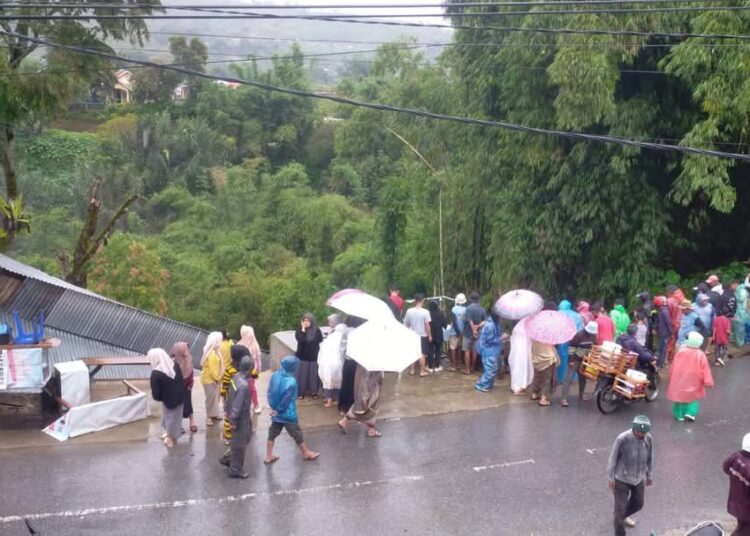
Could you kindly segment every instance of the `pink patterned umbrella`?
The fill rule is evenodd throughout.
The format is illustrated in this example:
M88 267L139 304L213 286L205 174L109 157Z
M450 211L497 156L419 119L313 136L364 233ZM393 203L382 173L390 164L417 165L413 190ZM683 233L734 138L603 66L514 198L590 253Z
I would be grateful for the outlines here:
M527 335L533 340L547 344L561 344L566 342L573 338L576 333L576 328L575 324L571 318L561 312L545 310L538 313L528 318L525 323Z
M542 310L543 306L543 300L541 296L531 291L520 289L507 292L501 296L495 305L495 310L501 317L513 320L517 320L536 313Z

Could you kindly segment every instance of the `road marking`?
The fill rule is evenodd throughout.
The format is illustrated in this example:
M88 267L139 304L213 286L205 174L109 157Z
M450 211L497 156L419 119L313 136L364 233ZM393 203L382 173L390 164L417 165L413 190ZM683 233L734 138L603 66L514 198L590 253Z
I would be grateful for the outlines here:
M359 481L306 488L244 494L210 498L189 499L166 502L114 506L98 508L90 508L57 512L41 513L0 517L0 524L23 521L40 520L55 518L78 518L115 513L176 508L217 504L226 504L247 501L253 499L271 498L279 496L321 493L337 490L346 490L390 484L415 482L423 480L423 475L413 475L374 481Z
M474 472L479 472L494 469L513 466L517 465L528 464L535 464L535 461L532 459L523 460L512 462L507 462L486 466L479 466L473 467Z
M719 419L721 420L705 423L705 426L710 427L726 424L730 424L728 420L723 419Z
M599 451L603 451L608 450L611 448L609 447L600 447L596 448L586 449L584 450L589 454L593 454Z

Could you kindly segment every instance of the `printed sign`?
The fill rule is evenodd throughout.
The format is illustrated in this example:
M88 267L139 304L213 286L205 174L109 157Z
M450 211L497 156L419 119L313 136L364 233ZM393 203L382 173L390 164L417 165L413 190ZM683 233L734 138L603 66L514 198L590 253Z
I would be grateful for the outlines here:
M39 348L27 349L5 350L0 351L0 388L5 389L42 387L44 382L43 350Z
M59 441L66 441L69 437L70 432L69 421L70 414L61 417L46 427L42 431Z

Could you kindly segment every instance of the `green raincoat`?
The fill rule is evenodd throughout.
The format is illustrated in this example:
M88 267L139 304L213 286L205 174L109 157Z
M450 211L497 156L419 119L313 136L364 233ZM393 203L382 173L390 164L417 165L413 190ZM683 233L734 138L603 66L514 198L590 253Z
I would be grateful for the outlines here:
M630 323L630 318L624 306L617 304L610 312L610 316L615 325L615 331L616 329L615 338L616 338L625 333Z

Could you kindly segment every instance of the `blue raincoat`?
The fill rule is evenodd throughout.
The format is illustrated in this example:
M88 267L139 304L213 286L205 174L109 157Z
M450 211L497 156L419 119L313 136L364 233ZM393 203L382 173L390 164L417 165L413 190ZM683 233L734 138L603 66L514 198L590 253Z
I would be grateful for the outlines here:
M493 387L498 371L500 357L503 347L500 327L491 319L484 324L478 338L477 347L477 352L481 355L483 369L483 373L475 385L476 390L487 391Z
M557 369L557 378L559 383L564 383L568 367L569 357L569 347L568 343L557 345L557 347L560 363ZM576 328L576 333L580 332L584 327L583 319L580 314L572 310L572 305L570 301L566 300L562 300L557 308L561 313L565 314L571 318L575 324Z
M281 360L281 368L274 373L271 378L268 389L268 400L269 406L277 413L272 418L272 422L285 423L298 423L298 418L296 405L296 401L298 394L298 386L294 374L299 365L299 359L295 356L287 356Z

